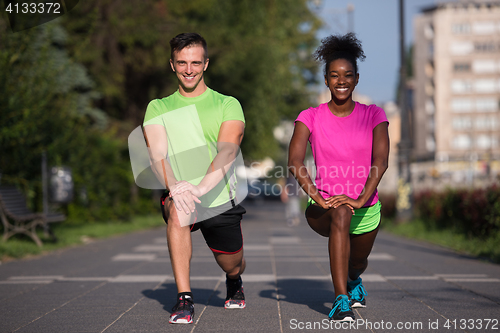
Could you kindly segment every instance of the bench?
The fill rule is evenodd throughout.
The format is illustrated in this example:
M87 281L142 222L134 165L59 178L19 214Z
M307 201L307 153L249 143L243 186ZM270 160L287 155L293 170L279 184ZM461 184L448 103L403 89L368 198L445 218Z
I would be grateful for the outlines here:
M30 237L40 248L43 244L36 232L37 227L43 227L45 233L50 235L55 242L55 237L50 230L49 223L63 221L66 217L62 214L50 213L46 215L41 213L35 213L28 209L26 204L26 200L23 194L14 186L0 186L0 215L4 228L3 237L3 241L5 241L15 234L24 234Z

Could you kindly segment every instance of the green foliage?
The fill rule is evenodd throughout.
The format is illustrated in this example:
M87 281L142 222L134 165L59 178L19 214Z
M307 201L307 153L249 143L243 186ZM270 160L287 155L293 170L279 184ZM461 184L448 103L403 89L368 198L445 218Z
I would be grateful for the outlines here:
M443 192L424 191L415 196L415 210L419 217L430 227L436 227L441 229L450 228L471 236L485 237L491 234L500 232L500 187L497 185L493 185L487 188L470 190L462 189L449 189Z
M321 22L309 11L306 0L240 0L193 0L188 2L179 0L161 0L155 1L133 0L125 3L117 0L98 1L92 0L82 2L66 16L65 25L70 34L71 52L74 57L86 65L97 82L97 89L103 93L100 105L111 116L131 123L129 130L141 124L147 104L152 99L166 96L177 90L177 82L169 66L170 52L169 40L180 32L196 31L203 35L208 43L210 63L206 76L207 85L223 94L235 96L242 104L247 122L242 151L247 159L258 159L268 156L275 157L279 147L272 134L272 130L282 118L293 118L309 105L309 93L307 86L315 76L316 66L310 56L317 44L315 34Z
M71 167L76 191L76 198L68 207L68 221L126 218L137 211L150 212L152 205L139 206L130 204L130 192L133 182L126 143L117 139L115 127L107 124L107 115L92 106L92 101L97 94L92 90L93 84L84 67L70 59L64 49L66 34L57 21L18 33L7 33L5 28L0 35L0 99L2 111L0 115L0 148L2 155L0 162L3 183L17 184L26 192L32 210L41 211L41 156L43 151L47 151L48 165L65 165ZM81 200L79 193L85 188L89 200Z
M4 260L8 258L21 258L30 255L36 255L44 252L84 243L98 239L104 238L119 234L123 234L150 228L160 227L164 225L161 215L136 216L132 220L125 223L123 221L111 220L105 223L96 223L92 224L84 223L77 225L62 223L53 225L52 229L58 240L56 243L44 238L41 232L38 236L43 240L44 244L42 248L38 247L31 239L23 235L17 235L13 237L6 242L0 242L0 260Z
M316 65L310 57L317 43L314 35L321 22L309 11L306 0L240 0L195 0L191 1L169 0L133 0L125 2L117 0L81 1L75 8L61 18L41 26L11 34L4 20L0 22L0 147L2 154L0 161L1 182L17 184L25 191L34 210L41 211L41 154L46 151L49 165L65 165L72 169L76 199L64 209L72 224L107 219L127 219L133 214L154 211L156 203L151 198L151 191L139 189L133 184L126 139L133 128L141 124L147 104L152 99L169 95L177 89L177 81L170 68L170 39L181 32L197 31L205 37L209 45L210 66L206 76L208 85L219 92L237 97L243 106L247 122L246 133L242 149L245 157L249 160L278 155L279 147L271 132L282 118L293 118L309 105L308 85L315 77Z
M396 223L390 220L384 220L381 225L382 230L395 234L436 244L452 249L459 252L471 255L496 263L500 263L500 248L498 245L500 242L500 232L495 232L485 236L479 237L468 235L449 226L443 228L436 225L429 225L428 221L417 219L407 223Z
M381 210L382 219L392 219L396 217L397 210L396 209L396 199L397 199L395 194L381 193L379 191L379 198L382 205Z

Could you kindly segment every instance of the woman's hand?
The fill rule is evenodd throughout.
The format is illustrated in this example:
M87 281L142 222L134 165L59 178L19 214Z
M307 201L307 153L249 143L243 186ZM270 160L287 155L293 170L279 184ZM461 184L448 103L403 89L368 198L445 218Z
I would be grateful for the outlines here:
M362 207L362 203L358 200L353 199L350 197L346 195L342 194L343 195L336 195L328 198L327 201L333 208L337 208L341 205L344 204L348 205L354 209L358 209Z
M345 204L351 208L353 215L354 213L354 209L358 209L362 207L363 203L361 202L357 199L353 199L349 197L346 195L336 195L326 199L326 203L331 207L333 208L337 208L341 205Z

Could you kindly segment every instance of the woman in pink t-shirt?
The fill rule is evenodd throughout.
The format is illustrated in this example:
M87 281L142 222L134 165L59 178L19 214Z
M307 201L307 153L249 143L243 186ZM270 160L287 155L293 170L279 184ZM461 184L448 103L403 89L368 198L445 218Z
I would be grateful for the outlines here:
M336 298L328 318L337 322L354 321L353 307L365 307L367 294L361 282L360 276L365 270L368 263L367 258L370 253L379 228L381 204L378 199L377 187L388 165L389 143L387 118L383 109L373 105L366 105L353 101L352 94L359 80L356 60L365 58L360 42L352 32L343 36L331 36L323 40L321 45L315 53L315 59L325 62L325 83L331 93L331 100L327 103L302 111L295 122L295 129L290 143L288 167L300 185L310 197L306 215L307 220L312 229L322 236L329 237L329 251L331 272ZM316 166L316 175L314 183L303 164L309 140Z

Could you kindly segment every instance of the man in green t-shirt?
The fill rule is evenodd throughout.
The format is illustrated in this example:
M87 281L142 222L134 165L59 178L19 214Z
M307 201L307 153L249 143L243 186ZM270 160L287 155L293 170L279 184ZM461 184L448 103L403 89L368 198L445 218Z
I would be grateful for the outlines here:
M224 308L244 308L245 304L241 276L245 268L241 227L241 219L246 210L236 202L234 162L237 156L244 132L245 122L241 105L235 98L223 95L207 87L203 77L209 63L206 41L197 33L183 33L173 38L170 43L172 49L170 62L172 70L177 76L179 86L178 91L167 97L150 101L146 113L143 128L150 155L151 167L156 177L165 186L166 191L162 198L162 211L167 227L167 239L172 268L178 291L177 302L169 319L169 323L193 323L194 307L190 284L190 262L192 254L191 232L200 229L218 264L226 274L227 295Z

